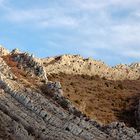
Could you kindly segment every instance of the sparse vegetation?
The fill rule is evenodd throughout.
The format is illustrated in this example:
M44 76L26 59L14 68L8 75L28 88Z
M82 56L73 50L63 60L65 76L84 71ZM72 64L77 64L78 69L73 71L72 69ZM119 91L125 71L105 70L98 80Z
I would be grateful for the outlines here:
M128 126L132 126L136 127L134 115L134 109L138 102L137 98L140 98L139 92L140 88L140 82L139 80L135 81L128 80L124 81L113 81L102 78L102 79L97 76L92 76L92 77L85 75L70 75L62 73L60 74L55 76L55 74L48 77L50 79L48 80L57 81L61 81L62 87L64 91L64 95L67 97L79 108L83 107L82 103L85 101L86 105L84 113L88 116L101 122L105 124L110 123L114 121L121 121L125 122ZM130 119L125 119L128 118Z
M16 50L11 54L7 54L1 57L1 63L2 65L0 78L1 82L0 86L1 90L0 110L0 123L3 123L0 127L0 138L4 136L7 139L12 140L11 136L16 136L12 139L23 139L33 139L31 138L40 139L44 139L49 138L49 134L53 138L60 138L64 137L64 139L70 138L75 139L77 138L82 139L89 139L95 137L94 133L100 137L106 139L106 135L104 130L107 124L114 122L124 122L128 126L134 127L138 130L136 118L140 116L140 112L138 112L138 105L140 98L140 80L131 80L113 79L109 80L104 73L100 71L100 75L96 75L98 72L94 69L97 73L96 74L91 76L83 73L78 74L82 67L86 72L88 64L84 69L82 65L83 59L79 56L73 56L67 55L63 58L72 58L71 63L81 63L79 68L71 66L73 74L60 73L54 74L48 74L49 82L47 79L44 67L35 60L33 62L33 56L25 53L20 53L16 59L12 57L18 54ZM124 135L127 130L124 125L119 123L114 125L119 133ZM47 63L42 61L45 66L55 65L58 60L60 64L63 57L56 57ZM94 65L98 69L102 68L103 63L95 61ZM93 61L84 59L84 63L90 64L90 69L92 69ZM131 131L127 131L134 136L138 133L132 128ZM110 127L111 131L107 130L110 134L115 129ZM105 124L105 127L100 126L99 123ZM67 67L67 63L64 63L63 67ZM1 116L4 116L2 120L8 119L2 122ZM121 127L121 131L118 131L119 127ZM43 73L43 77L39 75ZM86 135L83 134L85 130ZM55 132L61 132L58 134Z

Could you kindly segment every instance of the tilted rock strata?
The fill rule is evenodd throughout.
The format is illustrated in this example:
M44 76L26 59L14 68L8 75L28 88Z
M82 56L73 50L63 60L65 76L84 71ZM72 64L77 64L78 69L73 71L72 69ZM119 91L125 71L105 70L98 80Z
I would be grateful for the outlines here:
M44 68L41 64L41 63L38 62L37 59L34 58L34 56L27 53L21 53L13 52L12 55L12 59L16 62L18 62L20 68L21 67L25 71L30 74L34 74L33 73L43 79L47 82L48 80L46 74L46 72Z
M43 140L88 140L112 140L116 139L120 140L124 140L134 138L132 139L136 140L140 139L139 133L134 130L128 129L135 133L136 137L131 137L134 135L125 134L128 128L124 126L123 131L120 131L119 125L108 126L102 127L96 122L88 118L75 108L69 100L63 97L63 93L61 85L59 82L55 82L48 81L43 65L40 63L31 55L14 50L11 53L6 56L12 58L12 61L16 62L20 65L19 69L23 69L26 73L27 72L31 73L30 78L37 76L42 80L40 81L45 80L43 87L44 87L45 92L42 90L38 90L38 92L34 91L31 87L26 88L23 83L18 82L17 78L10 68L1 56L0 60L0 110L1 120L6 121L1 124L4 126L3 133L5 137L1 136L1 139L13 139L17 140L21 139L26 140L34 140L38 139ZM114 133L116 135L110 135ZM91 61L90 59L86 61Z
M91 140L96 139L106 139L107 137L108 136L93 125L87 122L82 118L79 118L68 112L61 107L61 106L54 104L52 100L49 100L41 95L40 93L30 92L25 88L21 85L15 81L10 79L10 77L5 73L1 71L0 76L0 84L4 91L1 96L0 101L0 107L1 111L6 112L8 112L8 116L20 122L26 130L28 132L30 128L33 136L42 139L51 139L55 140L60 139L64 140L73 138L78 140L83 139ZM4 67L7 71L8 67L8 66Z
M108 125L103 128L104 133L105 132L112 137L116 138L118 140L139 140L140 138L140 133L136 133L138 132L133 128L130 128L126 127L124 123L121 123L115 122L113 123Z

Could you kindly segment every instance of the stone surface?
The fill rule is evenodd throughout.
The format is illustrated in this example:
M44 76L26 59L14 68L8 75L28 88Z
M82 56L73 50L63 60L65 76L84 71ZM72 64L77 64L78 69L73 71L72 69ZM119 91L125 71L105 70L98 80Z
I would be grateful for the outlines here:
M68 99L63 96L63 91L60 83L48 81L45 70L43 64L32 55L30 55L27 53L19 53L16 49L12 53L7 55L8 59L6 57L0 57L0 121L1 125L0 130L0 139L4 140L8 139L13 140L51 140L109 140L113 139L124 140L130 139L139 140L140 138L139 133L135 130L131 128L125 127L125 125L120 123L116 123L106 126L102 126L96 122L88 118L77 109ZM73 56L72 61L76 61L75 57L79 59L77 66L72 68L75 70L78 66L83 65L83 61L88 61L89 64L93 61L91 59L85 60L81 60L81 56ZM64 56L59 58L63 62L58 62L65 65L66 63L64 60L68 56ZM28 72L31 74L25 76L22 72ZM19 70L18 77L14 74ZM66 62L70 65L69 61ZM18 79L22 77L24 79ZM103 65L100 61L101 65ZM85 65L86 67L89 65ZM100 67L99 65L96 67Z
M71 113L68 108L72 106L71 105L69 101L68 101L59 93L57 94L60 95L59 99L60 99L65 102L65 100L67 101L69 105L67 109L65 111L65 108L61 107L61 102L56 102L56 99L52 100L50 100L41 95L41 93L32 92L32 90L26 90L25 87L16 81L11 79L8 73L11 73L11 75L15 75L9 70L11 69L7 66L1 58L1 64L3 63L5 69L4 71L0 71L0 84L3 90L3 92L1 92L0 101L0 110L5 113L6 112L8 116L16 121L18 122L16 123L22 124L23 128L26 130L22 132L26 137L30 137L29 133L30 135L31 133L31 138L28 138L29 140L38 138L41 139L51 139L56 140L65 139L63 140L76 139L78 140L83 139L87 140L98 139L106 139L107 135L96 128L96 126L92 125L91 124L91 128L95 131L87 131L86 128L88 126L81 124L82 125L76 124L74 122L75 116L72 111ZM49 82L52 83L48 86L51 90L54 89L54 95L61 90L61 86L60 83L53 83ZM18 136L17 138L15 134L13 137L18 140ZM80 117L80 121L81 121L85 118ZM19 130L20 132L20 127Z
M1 45L0 46L0 56L6 55L9 54L9 51L6 49Z
M15 49L11 52L11 58L16 62L18 62L19 69L20 68L25 70L23 71L27 71L25 72L29 74L27 75L32 75L33 77L33 73L34 74L40 77L46 81L47 82L48 80L46 74L46 72L44 68L40 62L36 60L38 59L34 58L35 57L31 54L25 53L27 52L23 53L19 52L19 50Z
M140 140L140 134L138 133L137 132L134 128L130 128L126 127L124 123L121 123L115 122L111 124L104 127L103 126L103 131L112 137L116 138L118 140Z
M121 80L128 79L132 80L137 79L140 77L140 63L133 63L129 65L125 65L121 64L113 67L110 67L104 63L105 62L95 60L91 58L84 59L84 58L79 55L64 55L60 56L47 58L42 59L42 62L46 68L47 74L51 74L53 73L58 74L56 73L74 74L81 74L93 76L94 75L98 75L103 78L103 77L112 80Z

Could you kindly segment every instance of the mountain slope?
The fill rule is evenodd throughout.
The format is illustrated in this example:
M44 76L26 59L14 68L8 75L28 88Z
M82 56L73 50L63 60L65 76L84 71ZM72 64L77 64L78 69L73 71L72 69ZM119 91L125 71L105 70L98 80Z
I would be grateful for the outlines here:
M101 125L97 122L91 119L81 112L66 96L67 93L64 93L60 83L56 82L49 81L50 77L46 67L43 66L44 60L34 58L34 56L27 53L19 52L16 48L10 53L4 48L1 47L0 56L0 120L1 124L0 131L0 138L4 140L21 140L19 139L26 140L68 140L72 139L77 140L94 140L125 139L132 139L132 138L136 140L140 139L140 135L135 129L126 127L123 123L113 123L109 125ZM53 81L56 79L52 79Z
M49 79L53 81L60 81L64 92L64 96L71 100L80 110L81 111L86 114L91 118L103 124L107 124L116 121L120 121L125 122L128 126L132 126L136 128L137 128L135 117L136 106L138 105L140 97L140 80L130 80L116 81L104 79L97 76L77 75L67 74L62 73L58 74L52 74L48 76L48 80Z

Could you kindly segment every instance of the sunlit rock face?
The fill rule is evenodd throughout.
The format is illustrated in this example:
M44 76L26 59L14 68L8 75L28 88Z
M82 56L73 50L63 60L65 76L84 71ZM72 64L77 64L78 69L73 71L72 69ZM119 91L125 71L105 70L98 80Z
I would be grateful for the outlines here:
M104 125L100 124L93 119L91 119L85 114L78 109L68 98L64 96L63 87L59 81L49 81L48 76L50 73L61 72L61 71L70 72L72 68L74 72L84 74L87 68L87 74L91 69L91 74L98 74L102 77L106 76L100 71L109 72L110 68L104 64L104 63L89 59L84 59L79 56L73 56L65 55L58 58L43 60L35 58L34 56L24 52L20 52L18 49L14 49L10 54L5 48L0 47L0 124L0 139L4 140L8 139L15 140L37 140L87 140L112 140L116 139L129 140L133 139L136 140L140 139L139 133L135 129L126 127L125 124L117 123L109 125Z
M134 80L139 79L140 75L140 64L138 63L133 63L129 65L121 64L114 67L110 67L104 63L105 62L95 60L91 58L87 58L87 59L84 58L79 55L64 55L60 56L47 58L42 59L42 62L48 74L57 74L61 73L72 74L78 74L83 75L81 74L92 76L97 75L101 77L101 78L105 78L111 80L123 80L127 79Z
M9 54L9 51L6 49L1 45L0 46L0 56L6 55Z

